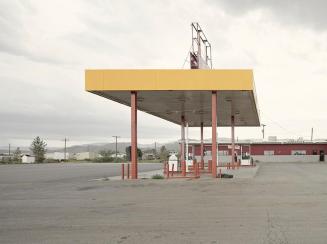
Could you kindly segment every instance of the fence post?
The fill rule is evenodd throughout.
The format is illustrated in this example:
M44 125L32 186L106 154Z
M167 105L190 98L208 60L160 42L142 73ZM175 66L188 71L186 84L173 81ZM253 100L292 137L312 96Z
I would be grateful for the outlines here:
M182 172L182 176L185 177L186 175L186 162L184 161L181 162Z
M122 174L121 172L122 180L124 180L124 163L121 164L121 168Z
M200 178L200 163L196 163L197 173L197 177Z

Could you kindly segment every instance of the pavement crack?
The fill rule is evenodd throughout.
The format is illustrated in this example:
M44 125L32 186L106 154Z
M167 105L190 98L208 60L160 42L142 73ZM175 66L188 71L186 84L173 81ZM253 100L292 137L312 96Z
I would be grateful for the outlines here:
M267 212L267 227L266 242L269 244L287 244L289 243L286 236L286 233L282 226L274 222L271 216L270 215L268 209Z

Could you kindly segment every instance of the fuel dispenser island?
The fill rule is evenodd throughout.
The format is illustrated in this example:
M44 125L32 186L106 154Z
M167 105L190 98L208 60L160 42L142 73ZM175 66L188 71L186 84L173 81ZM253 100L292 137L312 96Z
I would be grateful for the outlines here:
M250 145L242 145L241 148L241 157L240 161L241 165L245 166L249 166L253 164L252 162L251 153L251 149ZM248 150L246 151L243 150L243 146L247 146L248 148Z
M190 158L189 151L189 133L188 128L189 130L188 123L186 123L186 153L185 158L186 168L186 172L190 172L190 168L194 167L193 166L193 160L191 156Z

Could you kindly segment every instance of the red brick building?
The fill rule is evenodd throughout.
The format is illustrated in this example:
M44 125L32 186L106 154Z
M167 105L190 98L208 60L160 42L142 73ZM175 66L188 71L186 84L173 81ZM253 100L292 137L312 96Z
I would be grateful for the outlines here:
M327 151L327 141L325 142L296 142L292 143L286 142L263 142L257 143L253 142L249 143L236 143L235 146L236 147L235 152L239 155L246 153L250 154L252 156L280 156L303 155L320 155L320 161L324 161L324 156ZM223 156L231 156L231 148L230 143L219 143L218 148L218 155ZM189 152L191 156L197 157L201 155L201 146L199 142L193 142L189 144ZM204 155L211 155L211 144L205 143L204 146ZM194 149L194 154L192 153Z

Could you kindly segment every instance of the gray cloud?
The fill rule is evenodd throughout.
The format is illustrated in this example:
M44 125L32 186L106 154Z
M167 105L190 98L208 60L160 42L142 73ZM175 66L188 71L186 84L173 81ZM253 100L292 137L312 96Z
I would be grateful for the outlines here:
M265 10L270 13L274 16L276 21L278 21L283 24L292 25L298 26L296 25L304 26L318 30L325 30L327 27L327 14L326 16L327 2L324 0L295 0L297 1L291 0L207 0L212 4L217 4L223 7L226 12L240 16L247 13L258 9Z
M117 134L124 138L129 138L130 134L130 111L127 106L121 105L82 91L75 89L73 95L70 89L54 89L47 84L41 85L37 85L17 79L0 76L0 79L3 89L0 89L0 145L5 143L4 138L17 139L25 139L30 140L37 135L55 140L59 140L67 136L74 140L88 140L92 141L101 140L107 140L113 135ZM154 117L139 112L140 119L139 134L142 138L153 138L154 130L157 137L166 138L175 134L177 126L171 124ZM167 128L164 130L157 130L161 125ZM96 103L91 101L96 99Z
M324 28L323 1L318 5L311 1L312 7L303 1L297 1L296 6L289 1L228 1L220 0L215 2L207 0L199 1L121 1L117 0L105 1L14 1L0 1L0 83L0 145L14 138L30 140L37 135L53 140L59 140L66 136L72 140L95 141L101 138L109 139L113 135L119 135L123 138L130 138L130 111L128 107L120 105L84 91L84 68L180 68L190 45L190 22L195 20L200 22L213 46L213 53L215 68L254 68L259 100L262 109L275 118L284 118L300 131L303 127L320 126L322 135L327 135L324 124L326 120L320 109L313 103L326 104L325 89L316 89L324 86L327 57L325 52L318 50L327 50L325 38L315 32L310 32L310 37L289 27L289 25L304 26L320 30ZM140 112L138 119L138 134L140 139L158 140L163 139L169 141L179 137L179 126ZM260 137L260 129L237 129L238 137ZM304 110L318 121L315 125L312 121L304 122L302 128L294 119L302 119ZM306 84L309 79L312 85L312 93L316 97L298 106L308 91ZM268 15L266 22L261 24L256 15L246 14L256 10L262 10L263 16ZM273 135L285 135L268 122L267 131ZM190 129L190 137L199 138L199 129ZM220 136L230 136L230 130L219 129ZM205 137L210 137L211 130L207 128ZM313 77L312 70L319 72ZM288 101L279 106L280 101ZM306 6L311 10L307 14ZM291 92L295 86L297 92Z
M76 64L76 61L72 61L68 58L64 59L62 58L58 58L53 55L41 52L39 47L29 41L27 37L29 32L33 32L34 26L30 25L24 18L24 16L30 17L37 13L37 11L29 1L0 1L0 52L23 57L34 62L46 63L59 65L68 64Z

